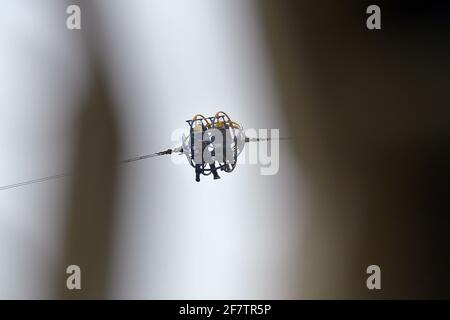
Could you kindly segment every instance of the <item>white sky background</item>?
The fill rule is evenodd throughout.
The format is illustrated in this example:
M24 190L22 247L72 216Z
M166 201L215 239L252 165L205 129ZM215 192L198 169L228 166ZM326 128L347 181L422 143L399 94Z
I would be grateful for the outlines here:
M287 142L280 142L280 172L274 176L261 176L257 165L241 165L231 174L221 174L222 180L213 181L211 177L203 177L200 183L195 183L193 170L188 164L174 165L168 157L139 162L122 168L118 199L119 223L115 239L116 254L111 282L111 298L158 298L162 299L211 298L294 298L294 278L298 275L300 248L298 243L304 199L298 198L301 176ZM255 7L252 1L220 1L216 0L170 1L153 0L113 1L97 0L101 13L103 52L118 102L118 112L124 143L121 158L163 150L176 144L170 140L173 129L185 127L185 120L197 113L210 115L221 109L247 128L280 128L281 135L289 135L278 112L279 104ZM77 110L73 107L84 88L87 63L77 35L65 28L65 3L58 1L0 1L0 113L2 121L0 128L0 185L65 171L70 167L72 137L69 133ZM59 255L66 182L55 181L0 193L0 298L48 298Z

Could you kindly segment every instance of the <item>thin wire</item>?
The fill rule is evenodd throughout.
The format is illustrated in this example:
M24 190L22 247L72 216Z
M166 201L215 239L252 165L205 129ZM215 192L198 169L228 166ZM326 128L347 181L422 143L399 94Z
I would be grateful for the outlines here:
M0 186L0 191L21 187L29 185L34 184L45 182L51 180L55 180L70 176L70 173L63 173L36 179L26 181L4 186ZM167 150L151 154L144 155L138 156L120 161L119 164L125 164L143 160L159 156L172 154L170 153L175 152L181 152L183 151L179 148L175 149L167 149ZM250 138L246 137L245 142L254 142L274 140L271 138ZM281 137L277 140L289 140L292 138L286 137Z
M0 191L21 187L33 184L45 182L51 180L55 180L70 176L70 173L62 173L45 177L26 181L13 184L4 186L0 186ZM129 163L143 160L162 155L171 154L173 150L169 148L168 150L156 153L139 156L123 160L118 163L121 164L125 164Z
M171 154L174 150L173 149L169 149L167 150L151 154L139 156L124 160L120 161L119 164L124 164L133 162L147 159L158 156Z
M2 186L0 187L0 191L6 190L9 189L16 188L29 185L31 184L40 183L50 180L58 179L69 176L71 174L64 173L63 174L59 174L46 177L32 180L27 181L14 184L10 185Z
M290 140L293 138L289 137L281 137L274 139L276 138L249 138L247 137L245 141L246 142L258 142L263 141L280 140Z

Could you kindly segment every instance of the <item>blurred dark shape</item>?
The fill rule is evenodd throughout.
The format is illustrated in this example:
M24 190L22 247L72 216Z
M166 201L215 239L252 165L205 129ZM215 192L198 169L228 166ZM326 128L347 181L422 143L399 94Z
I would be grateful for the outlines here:
M285 111L294 137L296 150L313 192L314 211L308 214L302 237L303 250L301 282L298 290L305 298L450 298L450 221L449 188L450 138L449 41L449 6L440 1L423 2L421 6L409 2L385 1L284 1L262 0L261 9ZM366 28L366 9L371 3L381 6L382 30L371 31ZM366 267L373 264L381 266L381 291L366 289Z
M108 87L106 72L100 59L101 55L98 47L98 40L99 32L96 23L96 7L87 3L83 3L83 22L82 33L91 62L91 77L90 90L84 102L80 107L80 112L78 122L75 127L77 140L75 148L73 176L67 211L67 223L65 233L64 258L60 267L62 279L58 280L57 298L68 299L104 299L108 297L110 272L112 265L112 255L114 251L113 236L115 221L115 206L118 164L119 135L113 100ZM66 286L66 280L69 275L65 273L68 265L78 265L81 269L81 290L68 290Z
M74 176L70 195L66 233L66 240L64 249L65 257L62 270L65 270L68 265L74 264L81 267L82 290L68 290L65 285L66 281L60 281L61 287L61 298L103 299L107 297L107 279L111 265L112 243L112 235L114 224L114 212L117 166L118 137L116 120L103 83L101 79L97 79L91 93L89 100L82 108L78 126L79 133L76 149ZM65 273L64 278L69 277Z

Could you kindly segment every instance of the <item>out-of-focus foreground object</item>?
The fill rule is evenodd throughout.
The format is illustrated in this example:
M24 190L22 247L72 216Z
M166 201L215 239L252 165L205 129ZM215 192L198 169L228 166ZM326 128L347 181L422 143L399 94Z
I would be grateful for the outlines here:
M449 33L448 5L434 0L419 7L411 3L376 1L381 9L382 29L373 31L366 29L366 8L370 3L363 1L283 1L263 0L261 6L284 107L289 119L299 160L305 167L314 190L315 209L308 218L302 257L302 296L309 298L450 298L449 283L450 227L448 186L449 176L450 115L449 70ZM382 290L369 291L366 286L366 267L372 264L380 265L382 272Z

